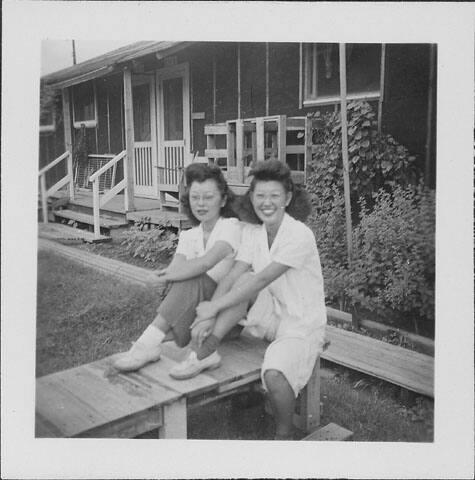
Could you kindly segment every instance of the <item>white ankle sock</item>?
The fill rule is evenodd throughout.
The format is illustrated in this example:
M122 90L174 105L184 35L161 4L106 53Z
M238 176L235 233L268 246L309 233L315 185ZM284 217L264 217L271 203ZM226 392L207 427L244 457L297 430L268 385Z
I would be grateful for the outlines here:
M153 325L149 325L138 339L136 342L146 347L154 348L159 346L165 337L165 333Z

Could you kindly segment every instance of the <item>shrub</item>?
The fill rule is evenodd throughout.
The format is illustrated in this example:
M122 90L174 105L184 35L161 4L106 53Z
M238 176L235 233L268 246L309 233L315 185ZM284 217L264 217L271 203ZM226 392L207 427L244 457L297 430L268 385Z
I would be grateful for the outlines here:
M124 238L121 243L125 246L126 251L134 257L138 257L143 259L148 262L155 263L164 257L168 257L172 255L176 249L178 241L178 235L168 227L156 226L150 227L150 223L144 221L140 221L124 233ZM148 225L148 229L144 228Z
M352 237L353 247L353 259L350 267L347 258L344 205L341 193L334 191L334 198L328 210L320 213L314 211L307 222L315 233L322 263L327 300L339 304L341 309L361 307L385 316L391 311L400 317L433 321L434 317L435 245L435 205L434 192L419 186L395 186L389 190L381 189L375 193L369 208L364 197L360 201L359 223L353 227Z
M361 204L360 222L353 230L353 256L348 293L354 303L358 303L367 308L382 313L389 308L396 311L402 315L417 316L434 321L435 246L435 202L434 193L420 186L406 188L397 185L392 192L380 191L376 193L373 209L370 211L362 199Z
M373 194L383 187L388 189L396 184L405 186L417 182L417 172L415 166L415 157L410 155L406 148L398 143L391 135L378 133L376 116L368 102L354 101L349 103L347 108L349 168L351 199L355 219L357 215L358 198L363 197L369 205L372 201ZM335 192L343 192L343 168L341 138L341 117L339 112L329 112L322 115L316 111L315 116L319 127L313 130L313 142L317 147L307 168L307 189L318 197L318 211L329 209L335 198Z

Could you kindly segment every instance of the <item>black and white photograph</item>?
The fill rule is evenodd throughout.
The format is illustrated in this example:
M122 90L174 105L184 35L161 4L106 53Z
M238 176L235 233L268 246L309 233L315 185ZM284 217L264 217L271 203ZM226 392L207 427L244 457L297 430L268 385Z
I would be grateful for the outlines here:
M5 2L2 78L2 455L10 478L473 478L473 263L474 9L468 4L411 4L316 4L293 2L22 2ZM18 32L12 25L17 18L25 19Z

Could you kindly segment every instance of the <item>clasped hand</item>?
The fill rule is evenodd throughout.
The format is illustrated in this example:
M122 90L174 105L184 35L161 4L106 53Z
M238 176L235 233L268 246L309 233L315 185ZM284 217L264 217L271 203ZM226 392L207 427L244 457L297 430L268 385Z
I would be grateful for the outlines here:
M169 273L168 266L167 268L156 270L154 273L155 276L158 277L159 282L164 283L166 283L170 281L169 276L168 277Z

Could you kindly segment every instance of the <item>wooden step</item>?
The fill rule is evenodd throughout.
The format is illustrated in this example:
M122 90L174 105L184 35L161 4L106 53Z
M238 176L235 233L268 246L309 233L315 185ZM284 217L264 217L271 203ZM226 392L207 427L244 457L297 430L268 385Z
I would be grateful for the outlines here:
M338 425L334 423L330 423L324 427L318 429L302 439L302 440L307 441L345 441L350 440L353 435L353 432Z
M94 219L93 215L87 214L66 209L53 212L56 217L64 218L75 221L81 223L85 224L94 225ZM111 229L123 227L128 225L127 221L108 216L102 214L100 217L100 225L102 228Z

